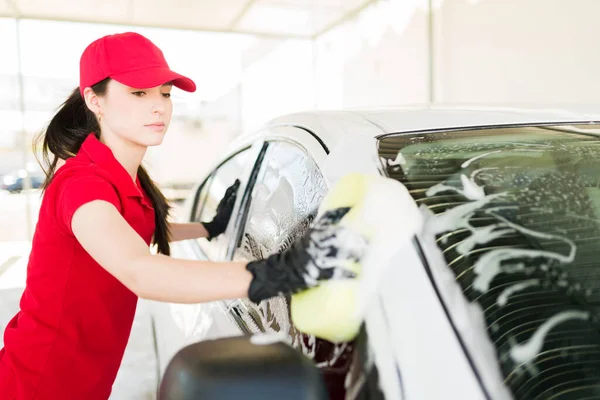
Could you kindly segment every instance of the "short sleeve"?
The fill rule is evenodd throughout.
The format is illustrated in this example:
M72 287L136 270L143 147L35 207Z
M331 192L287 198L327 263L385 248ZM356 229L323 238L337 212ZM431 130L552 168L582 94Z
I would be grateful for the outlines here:
M72 234L71 225L72 217L79 207L87 203L98 200L105 201L114 205L121 213L121 202L116 190L110 182L101 176L94 174L86 174L67 177L61 181L56 189L56 197L57 201L55 209L57 222L64 231Z

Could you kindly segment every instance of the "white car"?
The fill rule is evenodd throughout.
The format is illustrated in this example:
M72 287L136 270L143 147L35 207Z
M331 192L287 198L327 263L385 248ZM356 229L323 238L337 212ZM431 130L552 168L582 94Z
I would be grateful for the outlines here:
M238 177L241 181L235 209L226 233L210 242L204 239L177 243L172 248L175 257L202 260L251 260L283 249L305 231L332 184L350 172L383 174L401 182L410 192L412 206L406 210L423 214L423 230L408 233L413 239L408 244L399 239L395 257L380 273L377 290L370 294L367 316L359 337L353 342L336 345L296 331L289 318L288 299L280 297L255 305L245 299L190 305L157 303L153 313L161 376L174 355L189 344L215 339L274 332L284 336L289 344L313 360L323 377L330 399L561 399L600 398L600 268L600 124L600 115L574 111L431 107L372 111L315 112L289 115L273 120L260 131L238 138L210 175L200 183L186 204L184 221L209 221L227 187Z

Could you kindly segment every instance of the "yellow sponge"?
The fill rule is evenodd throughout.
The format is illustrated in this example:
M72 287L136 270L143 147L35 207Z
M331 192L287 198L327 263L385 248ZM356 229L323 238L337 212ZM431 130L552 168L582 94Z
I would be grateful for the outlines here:
M312 288L292 296L291 305L291 319L298 330L335 343L351 341L357 334L360 328L362 318L358 311L358 298L359 278L350 280L335 280L323 282L320 286ZM374 175L350 174L340 179L324 199L319 208L318 216L329 210L341 207L352 207L339 223L365 236L368 241L372 238L374 231L373 221L365 221L364 199L373 182L385 179ZM361 265L353 263L347 267L356 273L360 277Z

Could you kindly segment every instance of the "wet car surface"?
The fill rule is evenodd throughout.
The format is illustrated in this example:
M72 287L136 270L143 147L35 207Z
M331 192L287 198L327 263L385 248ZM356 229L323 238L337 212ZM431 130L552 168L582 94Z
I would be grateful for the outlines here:
M277 334L313 360L325 376L332 398L459 398L572 399L599 396L600 353L597 311L600 283L596 265L600 227L600 132L594 116L568 114L451 110L399 111L361 113L311 113L275 119L261 131L239 139L188 199L183 221L208 221L225 190L238 178L242 181L233 217L225 234L209 242L203 239L174 244L173 255L183 258L221 260L253 260L284 249L307 229L330 185L343 174L354 172L383 174L404 184L425 221L422 232L416 232L410 246L399 246L393 264L386 268L360 335L351 343L334 344L298 332L289 318L289 298L281 296L256 305L245 299L194 305L157 304L154 317L161 370L175 351L188 343L220 337L266 333Z

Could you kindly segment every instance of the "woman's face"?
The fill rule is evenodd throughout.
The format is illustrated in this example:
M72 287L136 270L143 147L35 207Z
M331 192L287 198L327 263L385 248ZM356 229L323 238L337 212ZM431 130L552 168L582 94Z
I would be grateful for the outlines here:
M101 109L100 113L101 117L100 125L102 130L102 135L113 135L139 146L155 146L161 144L171 120L173 107L170 95L172 87L170 83L147 89L131 88L114 80L110 80L105 95L98 99Z

